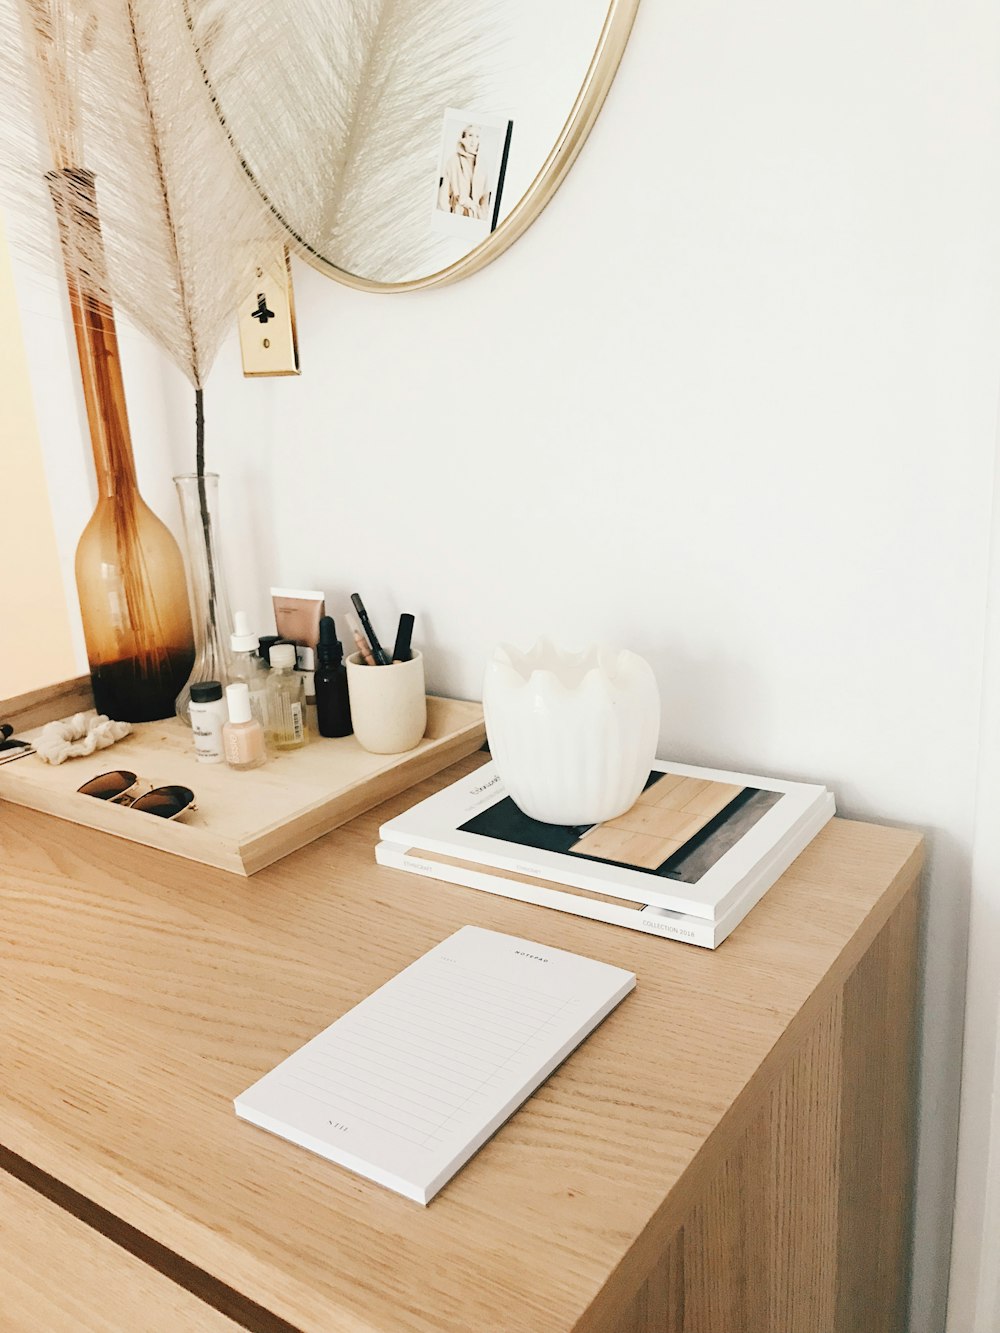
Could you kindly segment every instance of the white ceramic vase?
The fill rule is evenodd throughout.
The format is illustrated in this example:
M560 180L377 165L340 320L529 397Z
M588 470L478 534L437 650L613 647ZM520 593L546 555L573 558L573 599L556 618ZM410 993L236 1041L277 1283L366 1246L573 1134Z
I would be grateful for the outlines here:
M629 651L595 646L581 653L564 653L542 639L527 654L502 644L495 651L485 673L483 699L488 740L495 763L511 797L526 815L545 822L564 825L595 824L622 814L634 804L648 777L658 744L660 713L659 693L651 667L645 659Z

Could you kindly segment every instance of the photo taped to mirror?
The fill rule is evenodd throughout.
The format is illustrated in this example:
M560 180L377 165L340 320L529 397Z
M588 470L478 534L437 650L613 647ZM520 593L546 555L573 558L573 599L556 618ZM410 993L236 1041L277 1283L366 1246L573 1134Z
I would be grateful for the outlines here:
M499 225L500 206L514 123L508 118L466 110L447 108L444 113L431 226L436 233L460 233L469 238L484 239Z

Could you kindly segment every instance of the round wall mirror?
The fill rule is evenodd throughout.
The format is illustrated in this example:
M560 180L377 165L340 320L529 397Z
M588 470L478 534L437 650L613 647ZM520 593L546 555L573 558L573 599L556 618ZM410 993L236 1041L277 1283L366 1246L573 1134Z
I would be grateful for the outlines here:
M256 0L186 0L189 26L214 103L245 169L302 254L328 275L366 290L403 290L456 280L492 261L538 216L571 166L604 101L629 35L639 0L439 0L302 0L294 7Z

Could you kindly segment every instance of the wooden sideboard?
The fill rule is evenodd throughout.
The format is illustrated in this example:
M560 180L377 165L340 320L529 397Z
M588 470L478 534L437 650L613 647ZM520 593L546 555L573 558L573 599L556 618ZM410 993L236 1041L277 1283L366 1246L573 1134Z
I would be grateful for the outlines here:
M129 1330L134 1333L183 1333L186 1329L206 1333L239 1333L240 1326L210 1307L181 1286L8 1173L0 1171L0 1327L7 1333L78 1333L82 1330Z
M885 1333L904 1328L910 1199L919 838L910 832L834 820L715 953L375 866L377 824L482 761L476 755L247 880L0 803L0 1167L0 1223L24 1216L16 1262L20 1275L13 1329L48 1328L44 1274L73 1285L81 1329L159 1329L136 1321L116 1292L133 1271L178 1302L177 1329L248 1328L341 1333ZM235 1118L233 1096L448 933L470 922L634 969L639 986L425 1209ZM89 1245L109 1263L59 1268L66 1247L81 1256Z

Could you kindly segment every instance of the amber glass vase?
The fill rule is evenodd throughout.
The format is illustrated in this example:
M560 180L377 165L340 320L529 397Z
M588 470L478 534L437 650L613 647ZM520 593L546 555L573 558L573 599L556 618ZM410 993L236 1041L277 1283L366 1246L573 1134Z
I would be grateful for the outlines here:
M181 552L171 533L142 500L138 490L113 312L104 302L81 296L81 266L103 264L93 175L75 168L51 173L48 179L60 227L75 334L98 484L98 504L80 539L76 552L75 571L96 708L116 720L151 721L173 716L175 698L192 668L194 645Z

